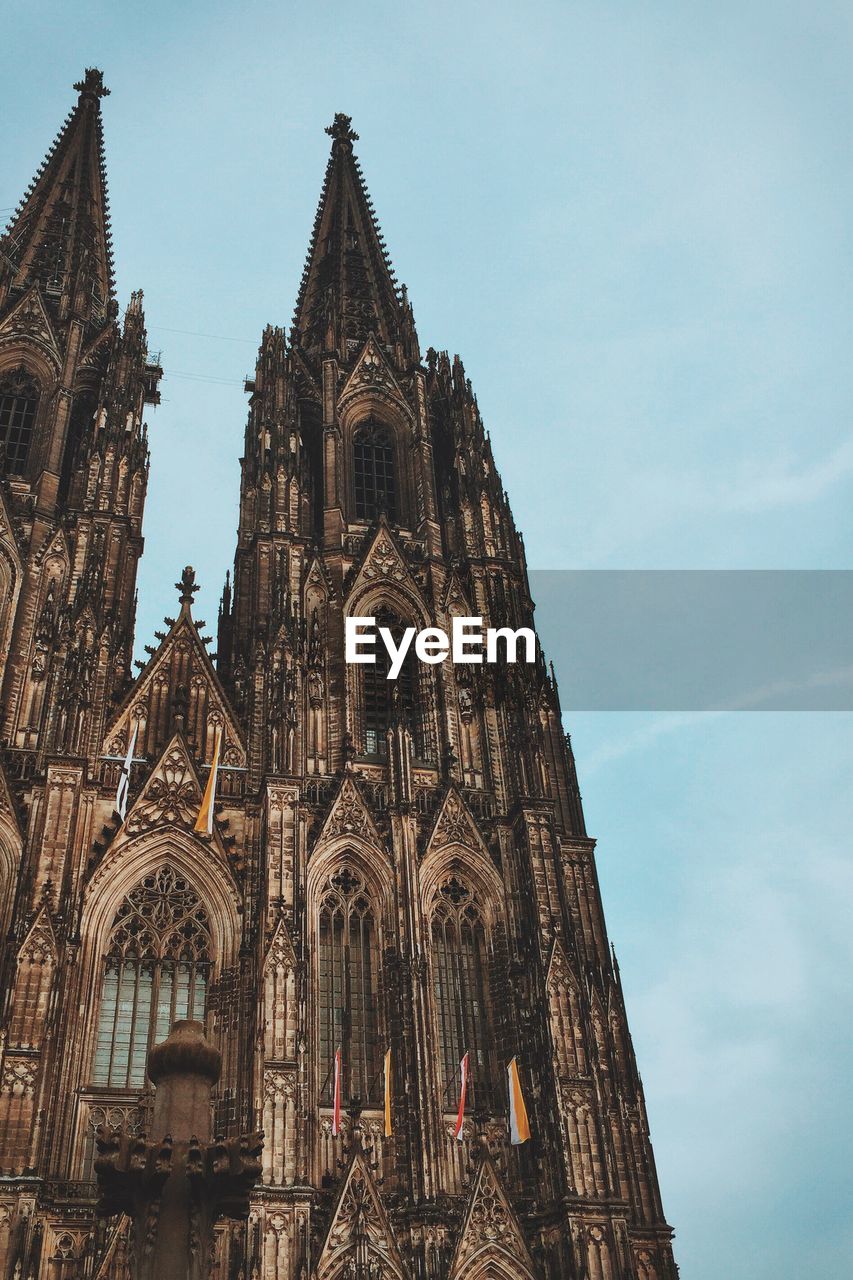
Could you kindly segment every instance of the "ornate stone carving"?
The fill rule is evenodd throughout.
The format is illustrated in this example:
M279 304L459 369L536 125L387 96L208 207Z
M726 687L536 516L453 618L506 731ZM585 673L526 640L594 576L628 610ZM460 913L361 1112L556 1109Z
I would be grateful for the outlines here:
M282 1098L292 1101L296 1099L297 1087L294 1072L287 1072L279 1070L269 1070L264 1072L264 1096L267 1101L272 1101Z
M521 1277L534 1277L535 1269L523 1231L507 1196L491 1158L484 1151L474 1183L450 1273L452 1279L464 1271L467 1262L476 1254L481 1258L485 1270L489 1249L498 1251L505 1259L507 1254L514 1261L516 1274Z
M483 849L483 840L473 819L455 787L450 787L440 808L431 834L426 846L431 849L439 849L452 845Z
M58 354L57 341L37 288L32 288L25 295L15 310L11 312L0 328L4 338L17 336L37 342L50 349L51 353Z
M378 834L366 805L352 777L345 777L318 836L317 845L339 836L359 836L372 842L378 842Z
M132 836L164 824L173 824L184 827L192 827L195 821L200 800L200 789L194 777L190 761L182 744L176 740L163 756L128 817L127 830Z
M42 964L56 962L56 941L48 912L43 908L36 918L19 951L18 962L25 961Z
M285 919L279 919L274 929L268 945L264 965L265 970L280 968L286 971L291 970L297 965L296 956L292 940Z
M316 1270L317 1280L329 1280L331 1276L349 1275L347 1258L373 1265L372 1270L364 1273L380 1280L408 1280L409 1273L402 1258L394 1233L363 1152L357 1147L353 1156L336 1204Z
M6 1058L3 1067L2 1082L0 1086L4 1092L19 1096L33 1096L38 1070L38 1060L14 1057L10 1054Z
M394 545L389 535L385 534L376 539L361 570L361 576L368 581L379 579L401 582L408 576L408 569Z

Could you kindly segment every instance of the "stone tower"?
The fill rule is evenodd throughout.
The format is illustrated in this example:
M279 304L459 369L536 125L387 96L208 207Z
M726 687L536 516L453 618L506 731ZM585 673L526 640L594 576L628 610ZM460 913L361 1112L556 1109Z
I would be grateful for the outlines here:
M240 474L240 519L233 577L223 591L215 663L193 609L194 573L182 572L178 607L135 680L128 672L147 465L143 404L156 402L159 362L147 352L139 294L119 326L113 292L100 128L101 75L87 71L74 109L5 236L0 281L0 432L6 442L0 511L0 626L4 640L0 895L5 940L0 1068L0 1278L125 1280L128 1225L94 1221L93 1149L97 1123L145 1130L152 1105L144 1058L176 1019L203 1019L223 1058L213 1130L226 1136L257 1125L265 1130L264 1173L247 1225L221 1225L211 1274L219 1280L483 1280L487 1279L676 1280L640 1086L555 682L539 652L535 665L406 664L398 678L344 660L344 618L371 615L392 628L450 626L454 617L481 616L489 626L533 625L523 548L461 360L420 348L405 288L397 285L357 160L350 118L339 114L291 331L265 329L253 378ZM532 1139L518 1148L508 1142L506 1063L518 1057ZM193 830L217 737L223 741L212 835ZM332 1135L332 1065L340 1049L345 1109L341 1133ZM463 1053L472 1066L462 1141L453 1139ZM383 1056L392 1049L392 1136L383 1129ZM126 821L114 811L119 770L133 745Z

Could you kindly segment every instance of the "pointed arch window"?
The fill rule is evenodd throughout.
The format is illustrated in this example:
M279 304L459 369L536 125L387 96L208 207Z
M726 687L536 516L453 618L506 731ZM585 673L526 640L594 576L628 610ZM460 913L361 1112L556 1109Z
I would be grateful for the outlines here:
M4 471L11 475L22 475L26 472L39 398L39 387L33 377L22 367L0 377L0 444L4 452Z
M319 914L319 985L321 1101L329 1105L333 1099L333 1063L336 1050L340 1047L342 1054L344 1095L360 1097L364 1105L378 1103L381 1093L379 1076L381 1056L377 937L374 910L363 879L347 862L330 877L322 896Z
M438 1027L442 1097L445 1109L451 1110L458 1104L460 1063L465 1053L469 1052L470 1078L467 1098L470 1105L487 1104L490 1096L490 1058L488 1049L487 975L486 936L480 907L469 886L453 875L438 890L433 903L432 926L432 961L433 991Z
M414 650L410 647L396 680L389 680L390 659L386 647L378 637L378 627L387 627L399 644L405 625L387 610L379 610L376 615L377 642L375 648L376 662L363 664L363 704L364 750L367 754L385 756L387 748L386 733L396 714L401 713L411 732L414 754L421 759L425 756L421 707L418 695L418 680Z
M148 1050L166 1037L176 1019L204 1020L211 963L211 945L208 915L192 886L167 863L146 877L126 896L114 917L105 964L92 1079L95 1085L140 1089L144 1084Z
M60 502L67 498L74 469L78 461L81 444L93 422L97 407L97 395L92 391L81 391L74 397L64 449L60 478L59 493Z
M353 463L355 514L357 520L375 520L383 512L392 523L396 518L397 510L393 438L389 429L375 419L367 419L356 428L353 434Z

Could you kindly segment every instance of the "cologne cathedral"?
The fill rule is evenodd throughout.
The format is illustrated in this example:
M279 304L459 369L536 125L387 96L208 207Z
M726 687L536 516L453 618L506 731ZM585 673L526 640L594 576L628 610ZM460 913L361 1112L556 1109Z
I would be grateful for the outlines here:
M248 392L235 564L224 585L215 642L194 612L195 574L177 563L175 608L133 669L135 602L149 462L145 409L158 403L162 369L147 344L141 292L121 312L115 293L102 126L103 77L86 70L74 104L0 243L0 1280L127 1280L131 1247L127 1219L96 1216L95 1129L104 1125L144 1134L153 1101L146 1056L179 1018L203 1021L224 1062L214 1097L214 1131L264 1130L263 1171L246 1220L219 1222L210 1275L221 1280L675 1280L677 1273L659 1192L642 1092L555 681L539 651L534 664L407 664L392 682L386 666L345 663L344 618L372 615L389 627L451 627L454 617L481 617L487 626L533 626L524 550L461 359L419 344L409 298L396 279L353 146L357 139L347 115L334 116L329 158L291 327L266 327ZM513 1146L508 1129L507 1063L516 1058L532 1137ZM210 834L194 831L217 743L221 745ZM391 1134L384 1121L383 1061L391 1048ZM332 1124L336 1053L342 1062L342 1122ZM459 1137L460 1062L467 1052L471 1073ZM129 788L122 818L116 792L128 756Z

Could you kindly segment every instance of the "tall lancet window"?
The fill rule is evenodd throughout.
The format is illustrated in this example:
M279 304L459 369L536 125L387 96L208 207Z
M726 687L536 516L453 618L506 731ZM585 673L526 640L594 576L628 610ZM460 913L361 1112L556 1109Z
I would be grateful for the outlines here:
M380 1067L381 1058L377 939L373 908L363 879L348 863L330 877L322 897L319 915L319 985L321 1101L329 1105L333 1098L333 1063L336 1050L340 1048L342 1055L344 1097L358 1095L365 1104L378 1103L381 1097Z
M378 633L378 627L388 627L399 645L405 625L386 610L379 610L376 615L375 663L366 663L361 666L363 673L364 749L367 754L386 755L386 732L398 707L411 731L414 752L419 758L424 756L421 710L416 693L417 688L416 657L411 645L396 680L389 680L390 659L387 648Z
M374 520L383 512L392 523L396 518L396 494L393 439L390 431L380 423L371 418L357 426L353 434L353 460L355 515L358 520Z
M92 1083L122 1089L139 1089L144 1085L146 1057L150 1047L166 1038L176 1019L204 1020L211 961L211 945L208 916L194 889L166 863L145 878L125 897L114 918L105 964Z
M490 1064L488 1051L487 978L486 937L480 908L469 887L454 875L442 885L434 898L432 922L432 959L433 991L438 1024L442 1098L445 1109L452 1110L458 1103L460 1080L460 1063L465 1053L469 1054L470 1075L467 1100L488 1103L490 1091Z
M39 397L39 388L34 379L24 369L20 368L6 374L0 378L0 444L4 452L3 470L9 475L23 475L26 471Z

